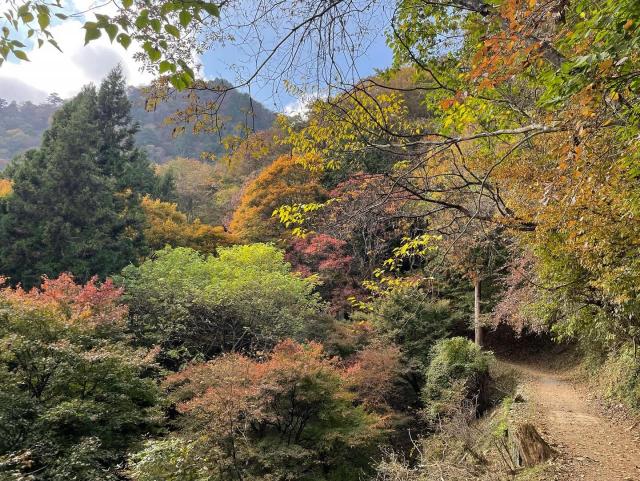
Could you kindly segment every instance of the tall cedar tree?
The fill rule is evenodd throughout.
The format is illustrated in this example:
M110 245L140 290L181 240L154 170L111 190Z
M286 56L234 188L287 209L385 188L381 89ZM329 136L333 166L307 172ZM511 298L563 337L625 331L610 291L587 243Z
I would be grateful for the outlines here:
M113 177L117 191L123 191L129 189L137 193L144 194L155 193L156 185L156 177L145 152L135 146L135 135L139 129L139 124L133 121L131 114L131 103L128 99L125 80L119 66L111 71L103 81L98 92L97 101L97 121L100 128L97 153L97 163L106 175Z
M6 201L0 224L0 272L27 287L37 284L43 274L52 277L69 270L81 281L85 282L93 275L105 276L118 270L138 257L144 250L143 228L144 216L138 201L139 195L147 191L155 180L145 155L134 147L133 138L136 127L131 121L121 70L116 69L105 79L98 93L91 85L57 111L53 118L51 128L45 132L41 148L30 151L16 160L10 169L14 192Z

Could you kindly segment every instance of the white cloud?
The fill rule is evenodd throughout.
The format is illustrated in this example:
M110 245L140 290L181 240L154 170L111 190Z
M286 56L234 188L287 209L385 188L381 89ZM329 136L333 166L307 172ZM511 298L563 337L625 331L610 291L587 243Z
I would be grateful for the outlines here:
M138 63L133 60L132 55L137 46L133 44L126 50L116 43L111 44L106 35L84 47L84 32L81 21L68 20L51 28L51 32L63 51L62 53L47 43L41 48L35 48L28 53L31 62L5 63L0 67L0 79L15 86L19 82L28 86L22 97L29 97L28 91L55 92L64 98L72 96L78 92L82 86L92 82L97 84L111 68L120 63L129 84L138 85L148 83L153 77L149 72L140 72ZM76 8L90 7L92 2L86 0L75 0ZM0 97L11 99L7 93L0 91ZM31 100L36 102L42 99L33 97Z
M307 114L310 107L311 103L319 98L319 94L312 94L297 99L285 105L283 110L285 115L290 116L296 116L298 115L304 118Z

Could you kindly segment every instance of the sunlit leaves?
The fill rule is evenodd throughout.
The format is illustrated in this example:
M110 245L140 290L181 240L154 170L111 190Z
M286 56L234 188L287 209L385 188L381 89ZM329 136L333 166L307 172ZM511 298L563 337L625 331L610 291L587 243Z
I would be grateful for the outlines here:
M51 33L52 19L64 20L69 17L62 12L63 8L61 1L57 0L50 2L43 0L9 0L6 4L7 10L0 12L0 25L2 25L2 37L0 37L0 67L12 52L18 60L29 61L25 49L28 48L17 39L22 38L26 30L26 36L38 49L47 43L61 50Z
M193 17L191 13L187 10L182 10L179 15L179 19L180 23L183 27L187 27L190 23Z
M252 244L239 246L217 248L217 256L203 255L190 248L164 248L138 267L130 266L122 270L132 326L141 342L160 345L166 362L175 366L192 359L207 359L226 351L250 351L268 347L284 337L302 339L308 336L316 324L315 320L324 305L314 291L315 283L292 272L291 267L284 259L284 252L271 245L263 244Z
M333 170L338 169L346 163L356 163L365 156L378 145L385 145L405 135L408 140L416 128L407 116L407 107L401 95L394 92L377 92L362 88L336 98L329 102L319 100L310 105L307 121L302 129L297 129L294 124L280 119L288 134L286 141L293 146L294 152L299 155L305 166L310 170L320 171L326 169Z
M12 192L13 190L11 181L6 179L0 179L0 199L9 196Z
M73 12L71 16L83 16L86 20L83 25L85 45L102 37L103 32L111 42L117 41L125 49L129 48L135 41L142 49L147 63L153 66L161 74L168 74L170 82L175 89L182 90L190 86L195 81L195 75L190 64L191 59L180 58L176 51L174 42L184 37L193 36L197 28L214 21L219 15L219 6L204 0L163 0L156 5L151 5L141 0L123 0L121 6L115 13L108 15L101 13L99 6L89 12ZM29 61L24 46L18 41L19 31L24 27L28 27L27 36L34 39L39 48L47 42L60 50L51 32L52 20L65 21L72 17L64 10L60 1L50 2L43 0L11 0L6 11L2 13L2 37L0 37L0 66L12 53L18 60Z

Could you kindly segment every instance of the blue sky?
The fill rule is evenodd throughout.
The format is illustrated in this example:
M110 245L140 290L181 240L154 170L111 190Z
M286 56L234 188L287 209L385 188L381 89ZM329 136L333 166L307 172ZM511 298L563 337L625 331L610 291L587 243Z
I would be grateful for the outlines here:
M65 97L73 96L84 85L91 82L96 83L114 66L120 62L131 85L139 85L150 82L152 76L147 72L140 72L138 64L131 58L137 46L133 45L126 51L118 45L111 45L105 37L83 47L84 32L80 20L60 23L52 28L55 37L62 48L62 54L49 45L29 52L30 62L17 62L5 63L0 69L0 96L9 100L42 102L51 91ZM251 44L244 51L232 46L217 46L201 57L202 70L206 78L225 78L232 82L251 71L256 61ZM391 64L391 54L385 43L383 31L384 18L371 18L370 31L375 32L367 40L368 49L356 60L357 76L366 76ZM270 109L279 111L294 110L299 107L299 100L288 92L281 79L272 82L259 77L251 86L251 95ZM76 9L83 10L93 5L93 0L72 0ZM306 84L304 75L293 75L288 80L299 86ZM267 44L276 38L267 33L265 37Z

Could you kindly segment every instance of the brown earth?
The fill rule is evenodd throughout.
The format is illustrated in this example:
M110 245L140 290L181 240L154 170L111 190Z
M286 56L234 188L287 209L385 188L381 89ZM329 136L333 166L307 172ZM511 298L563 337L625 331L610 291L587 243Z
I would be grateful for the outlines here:
M558 459L546 473L544 479L550 481L640 481L640 428L633 418L614 420L605 414L585 384L574 381L574 372L570 369L554 369L529 362L523 363L507 363L522 374L522 392L525 402L518 408L527 419L534 423L543 437L560 453Z

